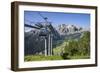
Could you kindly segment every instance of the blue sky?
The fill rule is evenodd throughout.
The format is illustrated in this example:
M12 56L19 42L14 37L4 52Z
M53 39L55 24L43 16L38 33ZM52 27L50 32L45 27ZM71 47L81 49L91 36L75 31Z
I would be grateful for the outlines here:
M72 24L85 28L90 28L90 14L76 13L68 13L54 12L47 12L39 11L41 12L35 11L24 11L24 19L25 23L30 24L32 22L44 22L43 18L38 14L41 13L41 15L45 16L43 17L48 17L48 21L52 22L52 25L55 27L59 25L60 24Z

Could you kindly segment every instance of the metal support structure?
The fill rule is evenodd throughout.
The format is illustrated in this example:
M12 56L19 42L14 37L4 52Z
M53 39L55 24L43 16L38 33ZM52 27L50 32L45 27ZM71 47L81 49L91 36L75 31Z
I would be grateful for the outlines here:
M48 36L48 56L52 56L52 37L50 33Z
M40 12L38 13L44 20L45 21L45 24L42 24L42 23L37 23L37 24L35 24L35 26L29 25L28 24L25 24L25 27L29 27L29 28L35 28L35 29L38 29L41 30L42 28L45 28L45 30L47 30L46 32L47 32L46 35L39 35L44 37L44 41L45 41L45 49L44 49L44 54L45 54L45 56L52 56L53 53L53 49L52 49L52 34L50 33L55 32L52 26L50 26L51 25L51 23L47 21L48 19L47 17L44 17ZM48 30L48 29L50 29ZM51 32L51 31L53 31ZM50 30L50 31L49 31Z
M52 52L53 52L52 45L52 35L51 37L51 57L53 53Z
M51 52L51 44L50 37L50 33L48 36L48 55L50 56L51 55L50 50Z
M47 56L47 39L45 37L45 56Z

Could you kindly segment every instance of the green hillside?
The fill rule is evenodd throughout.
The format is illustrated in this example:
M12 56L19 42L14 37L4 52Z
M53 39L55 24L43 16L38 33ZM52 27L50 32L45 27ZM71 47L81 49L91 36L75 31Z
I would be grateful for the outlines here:
M90 32L87 31L86 33L85 31L80 39L69 39L65 40L67 39L57 41L54 48L53 49L53 55L51 56L37 55L31 55L25 56L25 61L35 61L50 60L63 60L78 59L85 59L90 58Z

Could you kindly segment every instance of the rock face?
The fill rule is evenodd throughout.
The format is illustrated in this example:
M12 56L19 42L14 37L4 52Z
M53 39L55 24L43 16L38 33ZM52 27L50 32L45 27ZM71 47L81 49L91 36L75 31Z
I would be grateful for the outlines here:
M25 47L24 45L25 49L24 52L25 50L25 55L34 54L44 54L45 44L45 39L44 41L45 37L44 36L40 36L40 34L44 34L42 32L44 31L42 29L40 30L33 28L34 29L28 32L25 32L25 38L24 36L25 43L24 41ZM60 36L56 29L52 27L54 26L50 25L49 24L49 28L52 29L49 31L51 31L53 36L53 40L56 41L60 39Z
M74 26L76 25L70 25L62 24L58 26L58 32L62 35L69 33L72 33L77 32L82 30L82 28L80 27Z
M43 54L44 54L45 44L44 37L43 36L39 36L39 35L41 32L41 30L35 29L32 30L27 32L25 32L24 40L25 40L24 44L25 50L24 49L25 55L29 55L32 54L30 55L34 54L32 55L36 54L34 55L38 54L36 55ZM56 44L58 40L61 40L65 38L65 37L69 38L73 37L71 38L77 38L78 35L80 38L81 34L80 33L76 33L73 32L78 32L82 30L82 28L79 28L73 25L70 25L62 24L57 27L59 29L55 29L51 24L49 27L51 29L53 36L53 46L55 42ZM68 34L70 33L74 33L74 34Z
M29 32L25 32L25 39L24 37L25 41L24 43L25 45L24 44L25 49L24 52L25 50L25 55L26 55L29 54L27 55L32 54L37 54L41 52L43 52L44 47L44 43L42 42L44 42L43 37L39 37L38 35L39 31L33 30Z

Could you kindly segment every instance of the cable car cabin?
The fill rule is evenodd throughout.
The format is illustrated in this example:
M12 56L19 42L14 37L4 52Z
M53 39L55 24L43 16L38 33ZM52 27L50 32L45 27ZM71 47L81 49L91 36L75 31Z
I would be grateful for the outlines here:
M40 36L46 36L50 33L49 32L46 28L42 28L40 31L39 37Z

